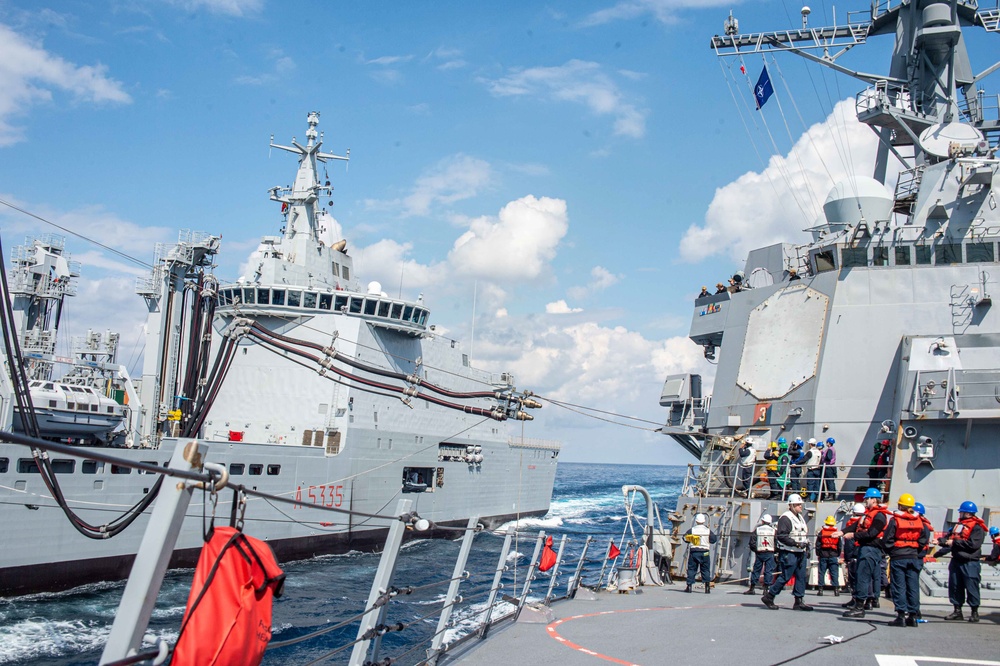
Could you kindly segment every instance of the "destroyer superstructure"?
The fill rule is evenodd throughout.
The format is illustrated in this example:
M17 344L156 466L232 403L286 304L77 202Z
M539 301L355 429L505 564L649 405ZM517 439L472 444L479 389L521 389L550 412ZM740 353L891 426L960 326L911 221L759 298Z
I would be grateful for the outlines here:
M856 98L857 116L880 137L872 176L857 174L834 186L823 206L824 222L811 228L810 243L783 243L752 250L746 261L744 287L695 300L690 336L718 365L711 397L702 394L700 376L670 376L659 402L671 411L664 431L700 458L673 517L678 527L689 524L696 510L710 513L727 535L714 555L721 578L744 576L748 536L763 512L784 511L782 503L758 477L764 468L761 455L777 438L834 438L838 459L831 493L821 489L807 511L811 519L844 515L860 491L877 484L893 498L906 491L918 496L936 526L957 519L955 509L963 499L978 501L987 522L999 520L996 489L1000 486L1000 461L995 444L1000 433L1000 321L991 296L997 287L1000 230L997 96L983 92L981 82L997 65L974 71L969 60L963 31L982 28L995 33L1000 12L964 2L874 2L868 11L851 14L848 24L825 28L807 27L804 8L802 29L741 35L732 15L710 45L721 58L771 51L789 51L868 83ZM885 34L896 36L888 73L882 76L855 71L837 61L847 52ZM742 488L737 480L735 448L744 438L752 441L759 458L751 488ZM897 159L906 164L892 192L884 186L889 161ZM881 462L874 455L874 444L886 442L889 453ZM798 482L781 487L778 496L801 491Z
M198 437L209 444L208 460L225 466L233 482L296 499L301 504L281 509L252 499L246 510L246 530L269 541L282 559L374 546L382 539L386 526L370 521L329 521L302 510L312 503L377 514L405 493L420 515L438 524L463 524L474 514L488 525L548 511L559 448L556 442L508 436L505 420L531 420L526 410L539 406L527 393L516 390L512 375L476 370L458 342L435 334L423 299L389 298L376 282L361 287L338 225L321 204L332 191L329 180L319 181L317 163L348 158L323 152L318 113L309 113L306 142L271 146L298 155L299 165L292 187L270 189L270 198L281 205L282 236L265 236L241 279L220 285L211 271L220 238L185 231L176 245L158 246L152 274L136 285L149 310L142 380L137 388L119 372L115 381L77 381L82 386L100 386L129 419L112 434L117 454L136 460L164 464L180 438ZM0 550L0 594L59 588L125 576L143 531L144 518L112 539L86 539L77 534L40 479L38 462L27 449L0 443L0 510L11 529L41 535L38 540L7 540ZM97 525L156 490L150 476L91 460L52 460L68 508ZM179 566L193 562L202 541L200 521L188 520L172 562ZM101 340L93 340L83 368L117 368L112 358L98 361ZM53 390L44 382L31 387L32 397ZM223 497L216 510L229 516L231 498ZM65 441L66 432L49 434Z

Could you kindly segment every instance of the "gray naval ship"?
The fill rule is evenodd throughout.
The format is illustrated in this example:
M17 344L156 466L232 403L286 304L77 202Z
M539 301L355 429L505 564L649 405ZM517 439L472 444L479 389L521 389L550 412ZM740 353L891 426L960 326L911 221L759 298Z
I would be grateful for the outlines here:
M1000 524L1000 314L992 299L1000 294L1000 173L997 95L987 95L980 83L1000 62L977 72L969 61L965 32L976 29L997 33L1000 10L980 8L975 1L913 1L872 3L870 10L850 14L846 25L808 27L809 7L803 8L803 28L741 35L732 14L710 45L722 59L769 52L790 52L863 81L868 86L856 95L857 117L879 136L874 169L834 185L822 207L825 220L808 230L808 242L780 243L751 250L733 288L695 299L690 337L717 366L712 395L704 395L699 375L673 375L666 380L659 403L670 410L664 432L697 457L673 516L677 535L688 528L696 512L707 513L723 535L714 552L713 567L721 580L746 578L749 535L763 513L778 515L786 509L783 500L793 492L806 496L810 531L817 531L827 515L841 522L867 487L880 487L892 508L901 493L913 493L939 531L956 519L961 501L975 501L986 524ZM766 480L765 451L779 440L835 440L836 466L824 469L821 489L809 489L804 468L782 477L776 493ZM885 35L895 40L887 74L857 72L841 62L839 57ZM930 565L923 579L939 592L948 575ZM897 160L904 165L893 190L884 185L889 162ZM750 484L741 483L738 449L749 440L755 455L741 462ZM683 564L686 546L676 539L675 575Z
M422 296L412 300L388 296L378 283L359 284L345 240L332 237L337 225L320 202L333 192L329 180L319 180L319 167L350 157L323 152L318 113L309 113L305 143L270 146L299 158L293 185L270 189L270 199L281 206L282 235L264 237L245 274L234 283L220 283L211 271L220 238L182 231L178 244L157 246L152 274L136 283L148 307L146 351L141 380L133 381L117 359L118 334L90 332L74 345L72 358L56 355L56 338L65 298L74 295L80 270L57 237L37 237L13 251L4 332L17 338L21 353L5 353L5 366L16 371L0 378L1 429L28 432L49 440L81 445L82 459L54 454L44 461L22 446L0 442L0 520L14 537L0 542L0 595L16 595L126 577L141 539L159 477L86 458L87 447L114 447L111 453L128 459L165 465L178 442L196 437L208 443L208 461L225 467L232 482L296 500L291 507L251 499L245 509L246 532L268 541L282 560L375 547L385 539L386 523L307 510L313 504L375 514L390 511L400 497L411 498L417 514L435 523L463 525L475 514L488 526L548 512L560 444L507 434L508 421L532 419L525 410L541 405L517 388L511 375L477 370L458 342L436 333ZM190 567L202 546L202 509L192 507L170 563ZM229 518L233 501L227 493L214 511ZM30 394L34 418L25 418Z

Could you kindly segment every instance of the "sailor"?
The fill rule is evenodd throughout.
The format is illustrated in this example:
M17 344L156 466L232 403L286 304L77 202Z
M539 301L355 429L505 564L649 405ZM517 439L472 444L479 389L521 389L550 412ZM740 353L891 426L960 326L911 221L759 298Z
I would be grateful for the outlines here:
M737 450L738 458L737 463L739 484L737 488L745 492L749 495L756 456L756 452L749 439L744 439L742 446Z
M885 531L885 547L890 559L890 579L892 587L892 597L897 616L889 625L895 627L916 627L920 611L920 598L919 579L923 564L923 555L930 540L931 532L915 509L915 499L910 493L903 493L898 500L898 510L891 516Z
M839 564L843 559L843 545L842 532L837 528L834 516L827 516L824 522L824 526L817 535L815 545L818 561L817 596L822 596L826 580L826 572L830 572L831 583L834 591L834 596L840 596Z
M793 440L789 450L790 462L789 468L790 486L794 492L798 493L802 491L801 484L801 466L805 461L804 441L798 437Z
M821 475L822 471L821 466L822 455L821 444L814 438L809 438L804 457L803 466L806 470L806 481L808 494L806 500L812 502L817 501L821 479Z
M853 539L843 538L843 550L847 573L847 580L848 586L852 593L852 600L843 606L846 607L853 607L856 594L857 548ZM848 520L844 528L845 533L853 533L861 518L866 512L864 504L858 503L853 506L852 516Z
M964 620L962 608L967 600L971 610L969 622L979 622L979 618L981 567L980 559L982 546L987 532L986 524L977 516L978 508L973 501L964 501L959 508L959 522L955 523L947 536L942 538L945 545L951 548L951 561L949 565L949 598L954 608L954 612L945 617L946 621Z
M707 286L702 286L698 298L701 298L709 296L710 294L707 288Z
M772 517L768 514L763 514L750 539L749 548L755 554L755 558L749 582L749 589L743 594L750 595L755 594L755 586L762 572L763 576L762 587L766 590L773 582L773 575L776 567L775 556L775 538L776 530L772 523Z
M791 281L799 280L801 278L798 274L796 269L792 268L790 268L788 272L789 274L788 278L790 282Z
M884 486L884 479L888 476L891 463L891 456L892 446L890 440L886 439L876 442L868 473L870 479L869 486L887 490Z
M764 456L765 465L770 491L770 495L769 499L776 499L780 498L780 487L778 483L778 462L780 454L777 442L771 442L769 448L765 451Z
M777 441L779 448L779 455L777 465L777 481L781 489L782 496L789 489L790 485L791 454L789 453L787 440L783 437L779 437Z
M700 513L695 516L695 524L685 533L684 538L689 544L686 593L691 593L696 576L699 570L705 587L705 594L710 593L711 570L710 545L716 543L718 539L718 533L710 531L705 514Z
M822 490L827 501L833 501L836 495L836 491L835 484L837 475L836 468L837 459L834 447L835 443L835 439L831 437L826 440L822 455L822 475L824 488Z
M888 521L888 514L884 506L879 504L883 494L876 488L869 488L865 494L864 504L866 511L853 532L844 534L844 539L853 538L858 549L857 556L856 587L852 601L843 617L860 618L865 617L865 610L878 607L878 592L881 574L883 553L883 534Z
M801 495L793 494L788 499L788 510L779 518L776 531L775 540L781 567L779 576L763 595L762 601L767 608L774 610L780 609L774 602L775 598L793 576L795 580L793 591L794 601L793 610L810 611L814 609L803 602L806 584L808 555L808 527L802 516L804 505Z
M724 283L720 282L716 284L716 294L724 293L727 291L726 286Z
M994 525L989 528L989 533L992 543L992 549L990 554L985 557L985 562L995 567L1000 563L1000 527Z

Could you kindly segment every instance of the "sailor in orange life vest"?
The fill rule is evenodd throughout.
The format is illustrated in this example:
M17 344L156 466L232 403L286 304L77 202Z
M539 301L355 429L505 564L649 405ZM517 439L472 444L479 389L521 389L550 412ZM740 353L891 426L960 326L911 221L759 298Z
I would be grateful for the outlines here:
M898 500L898 510L893 513L885 530L884 539L886 550L890 559L890 580L892 588L892 597L897 616L889 625L895 627L916 627L920 609L920 598L919 579L923 564L923 556L931 537L930 531L914 508L916 503L914 497L908 493L903 493Z
M691 593L697 572L700 570L706 594L710 593L711 571L710 545L716 543L718 539L718 533L710 531L705 514L700 513L695 516L695 524L685 533L684 538L689 544L686 593Z
M754 595L756 584L763 570L763 587L766 591L773 581L773 575L776 567L775 556L775 539L776 529L772 524L772 517L768 514L763 514L758 524L750 538L749 548L755 555L755 559L750 577L748 590L743 595Z
M996 567L1000 561L1000 527L994 525L989 528L989 532L992 542L992 549L990 554L985 559L986 562L992 566Z
M840 595L839 564L843 559L843 544L842 533L836 526L836 522L833 516L827 516L824 526L817 535L815 547L818 558L818 565L817 596L822 596L825 584L827 571L829 570L835 597Z
M843 535L845 539L855 539L858 561L854 596L843 616L853 618L865 618L865 610L878 607L878 584L876 577L880 577L883 553L883 533L888 522L888 513L885 507L879 504L883 494L876 488L868 488L864 500L866 512L857 525L853 533L848 532Z
M848 604L844 604L844 607L853 606L856 588L857 548L853 539L843 539L843 550L847 573L846 577L848 586L852 593L852 599ZM843 531L846 533L853 533L857 525L866 512L864 505L857 502L853 508L852 515L848 520Z
M968 622L979 622L978 608L980 604L980 594L981 566L980 559L982 545L987 531L985 523L977 516L978 508L973 501L964 501L959 508L959 522L953 525L950 533L942 539L942 545L951 548L951 561L949 565L949 598L954 608L954 612L944 618L951 621L964 620L962 607L967 600L972 611Z
M804 505L800 494L791 494L788 500L788 509L778 520L775 538L781 566L779 576L762 597L763 605L772 610L780 609L773 601L791 578L795 578L793 593L795 599L793 610L810 611L814 609L803 602L806 584L809 542L806 523L802 516Z

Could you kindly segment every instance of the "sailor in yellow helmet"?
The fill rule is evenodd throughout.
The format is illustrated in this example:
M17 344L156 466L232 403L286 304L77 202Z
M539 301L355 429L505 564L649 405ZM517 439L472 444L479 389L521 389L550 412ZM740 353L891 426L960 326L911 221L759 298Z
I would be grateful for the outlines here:
M781 489L778 483L778 461L780 456L780 452L778 443L772 441L769 447L764 454L765 467L770 489L770 499L778 499L781 495Z
M915 499L910 493L903 493L897 501L898 509L891 516L884 532L884 544L890 559L890 579L893 603L898 617L888 624L894 627L916 627L920 608L920 596L919 579L923 564L923 553L930 540L930 531L915 510Z
M817 596L822 596L826 580L827 570L830 574L830 580L835 596L840 596L840 562L843 558L843 542L842 533L837 526L834 516L827 516L822 529L816 535L815 547L818 560L818 575Z

